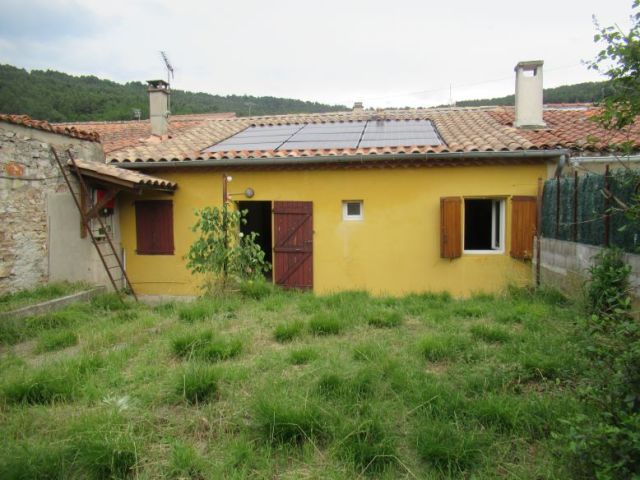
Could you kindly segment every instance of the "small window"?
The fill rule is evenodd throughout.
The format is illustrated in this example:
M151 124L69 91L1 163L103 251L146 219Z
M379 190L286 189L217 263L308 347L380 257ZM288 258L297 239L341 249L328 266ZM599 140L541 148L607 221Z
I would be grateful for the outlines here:
M504 250L504 200L498 199L464 199L464 251L472 253L475 252L491 252L502 253Z
M343 201L343 220L350 221L355 221L363 219L363 201Z
M173 224L172 201L135 201L136 218L137 254L142 255L174 255Z

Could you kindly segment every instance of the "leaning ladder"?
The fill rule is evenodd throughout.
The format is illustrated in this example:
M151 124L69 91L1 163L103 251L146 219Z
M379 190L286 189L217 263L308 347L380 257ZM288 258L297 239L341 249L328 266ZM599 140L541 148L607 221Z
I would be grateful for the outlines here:
M52 151L69 190L80 214L83 226L89 234L93 245L94 245L105 270L114 289L121 296L124 292L124 288L119 288L117 282L124 280L124 287L128 286L130 292L136 301L138 300L127 275L125 269L112 241L103 221L98 214L95 217L99 223L102 231L107 242L108 252L104 253L100 247L106 244L99 244L90 226L91 219L84 210L72 186L64 164L62 163L56 150L52 146ZM88 190L81 172L76 163L70 150L66 150L72 168L78 179L80 187L80 193L84 198L88 198ZM115 257L116 263L113 265L108 265L107 258ZM119 278L115 279L112 270L117 270L120 274Z

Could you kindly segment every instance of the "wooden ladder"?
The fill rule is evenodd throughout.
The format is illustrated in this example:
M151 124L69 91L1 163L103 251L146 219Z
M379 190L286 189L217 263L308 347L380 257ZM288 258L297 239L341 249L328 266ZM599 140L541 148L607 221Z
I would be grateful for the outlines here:
M138 301L137 297L127 275L123 264L104 223L99 214L92 217L83 209L82 204L73 188L66 169L56 150L52 146L52 151L77 208L80 214L83 226L89 234L92 243L95 247L104 268L114 289L119 295L121 299L124 294L127 287L129 291L136 301ZM79 180L81 198L89 198L89 192L81 172L76 163L71 151L67 150L70 165ZM99 243L91 228L91 218L96 218L104 235L106 243ZM106 259L115 258L116 262L110 266ZM106 252L102 250L101 246L107 247ZM94 206L90 211L98 211ZM122 287L118 288L118 282L122 283Z

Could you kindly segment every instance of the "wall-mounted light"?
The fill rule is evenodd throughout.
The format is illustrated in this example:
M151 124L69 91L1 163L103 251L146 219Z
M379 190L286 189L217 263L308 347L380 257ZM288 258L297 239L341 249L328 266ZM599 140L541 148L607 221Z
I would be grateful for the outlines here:
M255 195L255 191L250 187L249 187L245 190L244 194L247 198L251 198Z

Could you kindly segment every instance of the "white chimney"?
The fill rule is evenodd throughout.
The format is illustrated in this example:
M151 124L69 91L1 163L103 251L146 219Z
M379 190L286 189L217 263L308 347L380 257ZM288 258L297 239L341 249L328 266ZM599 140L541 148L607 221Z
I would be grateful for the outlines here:
M155 136L162 137L168 136L169 110L169 84L162 80L149 80L148 84L151 130L151 134Z
M546 128L543 118L543 61L541 60L519 62L515 67L516 77L515 102L515 117L514 126L518 128Z

